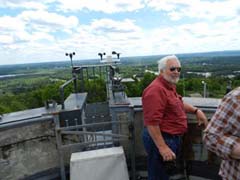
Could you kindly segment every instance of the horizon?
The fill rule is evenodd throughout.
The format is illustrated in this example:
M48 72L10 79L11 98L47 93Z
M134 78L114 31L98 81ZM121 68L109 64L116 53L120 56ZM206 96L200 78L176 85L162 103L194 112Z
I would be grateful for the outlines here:
M181 56L185 57L184 56L194 55L213 54L221 53L238 52L240 57L240 50L224 50L222 51L216 51L200 52L185 53L173 54L177 56L177 57ZM69 57L65 57L68 59L56 61L51 61L35 62L24 63L14 64L0 64L0 68L2 66L9 66L20 65L35 64L52 63L67 63L67 62L71 63ZM135 56L124 56L120 58L131 58L144 57L161 56L172 55L170 54L159 54L155 55L151 55ZM96 59L91 58L93 59L73 59L73 64L75 60L76 61L78 62L81 61L98 61L98 59L100 64L100 58L94 58ZM222 56L224 55L219 55Z
M6 65L36 63L65 61L69 59L64 53L77 52L73 58L78 60L97 59L97 53L117 51L123 57L147 56L165 54L183 54L222 51L234 51L239 49L240 45L240 20L240 2L237 0L223 0L219 1L207 0L182 1L172 0L134 0L130 1L122 0L114 0L112 1L102 0L97 3L92 0L86 1L62 0L45 0L38 2L31 0L23 0L19 1L5 0L0 5L0 65Z

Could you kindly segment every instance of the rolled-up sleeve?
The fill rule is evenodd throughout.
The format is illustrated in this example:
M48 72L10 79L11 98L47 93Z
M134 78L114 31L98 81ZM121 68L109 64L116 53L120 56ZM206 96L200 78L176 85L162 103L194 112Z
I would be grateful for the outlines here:
M145 126L150 125L159 125L161 122L162 117L164 113L164 111L166 104L166 96L163 91L159 90L159 87L150 87L148 90L143 93L142 100L143 110L144 120L144 124Z

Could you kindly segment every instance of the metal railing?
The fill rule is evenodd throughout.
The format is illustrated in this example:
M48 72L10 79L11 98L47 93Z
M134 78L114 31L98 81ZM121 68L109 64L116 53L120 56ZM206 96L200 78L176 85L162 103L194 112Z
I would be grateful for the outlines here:
M130 157L132 176L134 180L135 180L135 154L134 148L130 147L135 143L134 127L133 122L128 120L123 121L112 121L97 123L82 124L80 125L61 127L59 117L56 113L54 117L55 125L55 130L58 149L60 161L61 175L61 179L64 180L66 179L66 176L64 164L64 151L68 150L73 151L84 151L102 148L112 147L122 145L127 145L122 142L127 142L128 146L124 148L131 148L130 153ZM122 126L128 126L127 131L121 132ZM115 132L117 128L119 131ZM109 124L111 128L109 128Z
M62 85L60 87L60 93L61 101L62 109L64 109L65 108L64 101L65 100L64 95L64 91L65 87L67 87L70 83L74 82L75 85L76 83L76 77L73 77L73 78L67 81Z
M94 82L95 82L97 78L103 79L105 81L106 85L107 100L109 97L109 84L110 86L112 80L115 73L115 69L117 69L113 66L108 64L100 64L98 65L94 65L76 66L72 68L72 78L64 83L64 84L60 86L59 91L60 89L60 94L62 109L65 109L64 101L65 97L65 93L64 92L66 87L73 83L74 92L76 93L81 92L87 92L85 87L87 87L86 86L90 79L91 80ZM90 95L91 93L88 92Z

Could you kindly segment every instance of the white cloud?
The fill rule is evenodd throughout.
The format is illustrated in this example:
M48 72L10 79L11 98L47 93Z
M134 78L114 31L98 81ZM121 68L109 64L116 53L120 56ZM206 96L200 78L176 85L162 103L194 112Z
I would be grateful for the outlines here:
M240 33L239 23L239 19L235 19L227 22L209 23L203 22L179 25L173 25L168 27L162 28L158 28L154 30L150 30L148 33L148 39L145 40L154 44L153 50L155 53L159 52L160 54L171 53L179 53L198 52L219 50L240 49L237 45L240 41L240 37L235 35Z
M120 21L116 21L109 19L102 19L98 20L94 20L91 24L91 27L93 30L102 34L109 33L127 33L136 32L140 30L140 28L136 26L132 20L128 19L127 19Z
M73 33L71 37L65 40L59 40L58 42L62 49L69 51L79 51L74 58L96 58L98 52L105 51L110 52L114 50L123 52L124 49L129 49L132 44L136 44L138 40L142 37L142 32L140 28L134 24L134 22L128 19L120 21L114 21L110 19L101 19L97 20L94 20L91 24L87 25L82 25L78 27L77 32Z
M0 0L0 7L6 8L17 9L21 8L24 9L39 9L37 10L43 9L41 10L46 9L47 9L47 5L43 3L48 3L52 1L50 0L41 0L41 2L32 1L26 0Z
M86 9L90 11L98 11L106 13L114 13L119 12L134 11L142 8L145 6L142 4L142 0L130 0L132 1L126 0L110 0L112 1L106 0L97 0L99 1L93 0L83 0L79 1L73 0L58 0L58 1L60 4L59 8L62 10L67 11L75 11L86 10Z
M8 16L3 16L1 17L0 18L0 28L1 32L0 33L4 31L11 31L15 30L14 31L23 29L25 25L25 23L21 20L17 18Z
M25 58L21 58L21 61L26 61L27 58L31 59L38 56L38 59L46 60L44 54L50 53L48 56L52 56L51 54L58 49L55 45L57 43L55 38L59 38L57 34L51 34L52 32L59 33L59 31L67 34L72 33L73 30L76 29L79 24L78 19L74 16L64 16L59 14L46 12L47 11L24 11L15 17L5 16L0 17L0 45L1 43L0 51L0 55L5 54L16 54L15 58L18 57L27 57ZM55 47L55 50L49 51L50 47ZM14 55L9 55L12 57ZM16 59L20 60L19 58Z
M10 44L14 42L13 38L10 36L4 35L0 35L0 44Z
M25 11L19 15L19 18L23 20L31 26L38 26L35 28L42 29L46 28L48 32L62 29L69 29L74 28L79 24L78 20L79 19L74 16L65 17L65 16L54 13L50 13L46 11Z
M103 0L83 0L79 1L75 0L44 0L39 2L24 0L0 0L0 7L10 8L9 13L1 13L6 15L0 15L0 64L21 62L40 61L68 60L64 53L75 51L74 59L98 58L97 54L98 52L115 50L125 56L182 53L218 50L224 50L239 49L240 37L240 20L239 15L240 3L236 0L223 1L177 0L115 0L111 1ZM141 24L139 20L144 21L146 16L150 16L155 23L154 30L151 26L151 23ZM79 17L79 14L83 15L86 19ZM145 16L141 16L142 9ZM8 59L3 62L2 59ZM14 11L15 7L18 11Z
M178 20L184 17L193 18L200 18L204 19L213 20L216 18L231 18L236 17L240 7L240 4L238 0L215 1L210 1L194 0L188 1L190 0L180 0L182 1L176 0L146 0L148 6L158 11L162 11L168 13L169 17L173 20Z
M177 7L177 5L182 4L188 4L188 1L184 0L183 1L173 0L146 0L146 4L150 7L156 10L160 10L169 12L170 11L174 11Z
M2 37L0 41L0 43L9 44L13 43L17 43L29 39L28 33L24 32L25 24L21 19L14 17L6 16L2 16L4 17L0 17L0 36Z
M232 18L236 16L237 15L237 11L240 7L240 5L239 1L234 0L230 0L228 1L217 1L211 2L203 1L199 1L195 3L189 4L189 8L186 9L185 16L195 18L202 18L206 19L213 20L216 18ZM183 10L182 13L184 13Z
M47 41L53 41L55 40L54 36L48 33L59 31L63 31L66 33L70 33L72 29L76 28L79 23L77 18L73 16L66 17L55 13L50 13L43 11L25 11L15 17L6 16L0 17L0 28L1 32L0 33L1 39L0 43L22 43L18 45L9 46L9 48L21 48L22 46L27 44L30 45L30 44L26 42L40 41L44 42ZM45 46L44 44L43 42L43 46Z

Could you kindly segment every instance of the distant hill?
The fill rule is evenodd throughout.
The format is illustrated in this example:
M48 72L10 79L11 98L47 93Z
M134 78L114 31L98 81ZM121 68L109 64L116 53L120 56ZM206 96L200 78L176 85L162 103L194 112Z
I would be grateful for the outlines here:
M218 57L233 56L240 56L240 50L234 50L230 51L231 50L227 51L217 51L209 52L195 53L179 54L177 54L177 56L182 57Z
M175 55L180 58L179 59L183 60L190 59L202 58L206 59L208 57L212 59L212 57L234 57L239 56L240 58L240 50L235 50L237 51L218 51L210 52L194 53L176 54ZM160 59L169 54L166 54L162 55L158 55L144 56L126 57L121 58L121 62L124 64L125 63L132 63L135 61L137 61L138 64L142 64L156 62Z
M23 64L9 65L0 65L0 74L6 74L7 72L10 73L15 70L15 67L22 70L40 68L59 68L70 67L71 64L70 61L64 61L52 62L48 61L50 62L34 63ZM201 58L212 57L224 57L239 56L240 58L240 50L236 50L232 51L219 51L209 52L193 53L179 54L175 54L182 60L189 59L197 57L203 57ZM162 54L164 55L155 55L143 56L125 57L121 57L121 63L124 64L134 64L136 63L140 65L148 64L154 62L155 62L167 54ZM100 64L100 60L98 59L87 59L85 60L73 60L73 64L78 66L82 65L95 64Z

